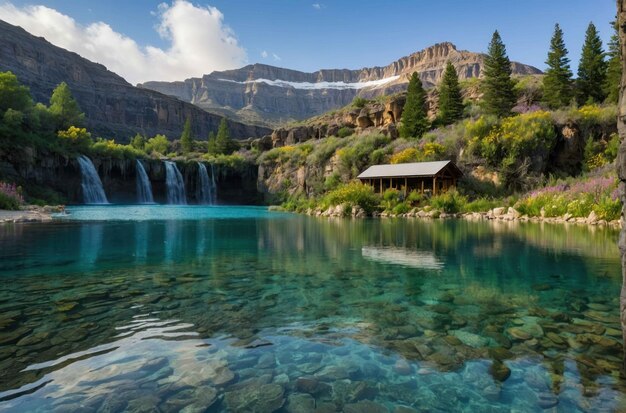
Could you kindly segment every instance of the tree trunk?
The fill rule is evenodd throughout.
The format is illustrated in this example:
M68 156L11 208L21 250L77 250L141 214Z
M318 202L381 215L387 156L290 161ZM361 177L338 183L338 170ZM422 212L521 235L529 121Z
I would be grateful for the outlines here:
M617 161L617 169L619 180L619 191L620 197L624 204L622 211L622 222L626 217L626 58L626 0L617 0L617 15L619 30L622 70L622 78L620 88L619 111L617 123L620 140L621 144L619 150ZM622 272L622 285L620 297L620 317L622 329L623 345L626 346L626 229L622 223L622 227L619 240L619 246L621 254ZM624 347L623 366L623 371L626 375L626 347Z

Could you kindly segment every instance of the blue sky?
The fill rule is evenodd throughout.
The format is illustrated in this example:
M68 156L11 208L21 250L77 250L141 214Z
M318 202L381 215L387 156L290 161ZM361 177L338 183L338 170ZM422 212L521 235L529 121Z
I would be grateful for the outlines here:
M446 1L398 0L393 2L353 1L252 0L248 1L216 0L210 2L192 1L195 7L213 6L222 14L221 24L230 28L230 36L236 40L238 51L233 58L214 67L207 67L202 73L244 63L262 62L299 70L312 71L322 68L355 68L387 64L398 58L438 42L451 41L461 49L485 51L493 31L498 28L506 44L511 59L543 68L549 42L555 22L559 22L563 29L573 68L577 65L586 27L591 20L597 25L605 42L611 37L610 22L615 15L615 0L540 0L510 1L502 0ZM159 1L135 0L84 1L69 0L27 1L13 0L9 3L19 10L28 5L44 5L74 19L76 23L85 27L96 22L106 23L115 32L134 40L140 48L153 46L167 50L171 41L158 35L154 27L160 24ZM206 66L221 59L214 56L206 61ZM197 53L201 53L203 45L197 44ZM142 73L137 78L150 76Z

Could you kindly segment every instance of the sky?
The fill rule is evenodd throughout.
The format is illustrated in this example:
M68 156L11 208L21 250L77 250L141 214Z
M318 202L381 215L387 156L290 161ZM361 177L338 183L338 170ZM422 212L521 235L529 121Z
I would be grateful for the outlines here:
M213 0L209 1L89 0L0 0L0 18L89 59L103 64L133 84L150 80L182 80L220 70L234 69L251 63L263 63L309 72L324 68L357 68L386 65L402 57L439 42L450 41L460 49L482 52L486 50L494 30L499 30L511 59L545 69L545 61L551 35L557 22L561 25L575 72L587 25L592 21L596 24L606 45L612 33L610 22L616 14L615 0L530 0L520 1L498 0L397 0L390 2L359 0Z

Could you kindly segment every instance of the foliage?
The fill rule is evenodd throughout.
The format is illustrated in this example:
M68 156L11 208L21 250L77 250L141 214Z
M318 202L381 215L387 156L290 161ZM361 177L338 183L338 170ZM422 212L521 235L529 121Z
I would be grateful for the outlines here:
M587 30L578 69L578 78L576 83L578 96L577 96L579 104L594 103L600 103L604 101L605 97L604 87L606 80L607 63L604 58L605 54L603 48L601 39L597 30L594 24L590 23Z
M0 210L19 210L20 206L24 203L24 200L20 189L14 184L4 182L0 181Z
M145 148L146 144L147 141L145 136L138 133L130 140L130 145L134 148L138 150L142 150L142 152Z
M184 153L188 153L193 151L194 147L194 139L192 135L192 131L191 118L187 116L184 126L182 134L180 140L183 152Z
M13 129L17 129L21 127L24 120L24 116L23 112L10 108L4 113L3 120L4 124Z
M32 105L32 100L30 95L29 88L20 84L17 78L11 71L7 72L0 72L0 114L4 114L9 109L13 109L17 111L24 112L28 110Z
M420 138L427 130L429 126L426 109L426 94L421 81L417 72L414 72L411 76L407 89L406 102L403 109L402 118L402 124L400 128L400 136L404 138Z
M266 152L259 158L259 162L264 164L273 163L279 163L299 166L305 164L308 154L313 150L313 146L310 144L301 144L297 145L288 145L281 147L274 148Z
M422 142L418 148L414 147L410 147L392 155L390 159L390 164L396 164L416 162L421 162L439 160L446 154L446 148L441 144L433 142Z
M614 133L611 136L608 142L602 141L595 141L592 137L588 138L584 150L584 156L583 167L585 171L590 171L596 169L614 161L616 158L620 143L618 134Z
M152 138L148 139L144 147L145 152L149 154L156 153L156 154L165 155L168 151L169 145L169 141L165 135L157 134Z
M80 128L75 126L71 126L66 130L61 130L57 132L57 136L64 142L64 146L70 150L81 151L86 151L93 143L91 138L91 134L87 132L86 128Z
M450 61L448 61L444 72L439 90L439 107L438 122L442 125L449 125L460 119L463 115L463 111L464 109L457 71Z
M108 157L119 159L135 159L139 157L145 156L145 152L136 148L131 145L124 145L116 143L114 140L98 139L91 147L91 152L98 155Z
M498 201L489 198L481 197L465 204L463 208L463 212L485 212L502 205L502 203Z
M498 31L495 31L488 49L488 53L484 61L484 77L481 87L483 94L483 105L486 113L500 117L508 116L515 105L517 99L514 87L514 82L511 77L512 70L510 61L507 55L505 46Z
M436 209L442 211L446 213L457 213L462 211L467 203L467 198L459 193L456 189L452 188L446 192L442 194L433 196L430 200L431 206Z
M372 154L379 148L390 143L390 138L378 133L374 133L368 135L357 137L336 152L339 162L339 169L342 175L349 178L356 177L365 167L373 164Z
M486 159L488 163L494 166L502 166L506 158L510 160L522 160L537 153L548 154L556 144L557 134L549 112L538 111L504 119L499 124L493 127L487 136L483 136L486 128L481 127L471 140L469 146L471 152Z
M216 134L212 131L210 131L208 136L207 143L207 153L210 154L216 154L217 152L216 139Z
M54 116L56 123L58 129L66 129L72 126L83 126L85 116L81 111L78 104L72 95L69 87L65 82L61 82L54 90L51 96L49 109L50 113Z
M218 130L216 137L215 144L215 154L219 154L228 155L234 152L238 148L238 144L231 138L226 118L222 118Z
M368 213L374 211L379 203L379 197L375 194L373 189L371 186L363 184L357 181L353 181L349 183L344 184L326 194L322 200L321 205L324 207L346 204L353 207L358 206L362 208Z
M357 96L353 99L352 104L352 106L358 108L363 108L368 102L368 100L362 97L358 96Z
M559 25L560 24L556 24L553 36L551 42L550 49L546 63L548 66L543 79L543 94L544 100L548 107L554 109L568 105L573 97L572 80L572 74L569 63L570 61L567 56L568 52L563 39L563 32Z
M349 136L353 135L354 132L352 128L345 126L343 127L342 127L338 130L337 135L340 138L345 138Z
M611 24L614 30L614 32L608 44L608 53L607 72L604 87L604 92L607 97L606 100L608 103L617 104L619 99L619 91L622 74L621 51L618 31L619 29L617 21L613 21Z

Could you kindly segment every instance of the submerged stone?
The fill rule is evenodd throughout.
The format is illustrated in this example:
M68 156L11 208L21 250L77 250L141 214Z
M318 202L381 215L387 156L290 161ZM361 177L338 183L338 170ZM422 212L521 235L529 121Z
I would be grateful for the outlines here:
M282 386L277 384L266 384L257 387L253 385L245 387L241 389L225 393L224 402L230 411L264 413L271 413L281 408L285 402L284 397L284 390Z
M343 411L345 413L389 413L389 409L383 405L375 402L369 401L361 401L359 402L345 405Z

